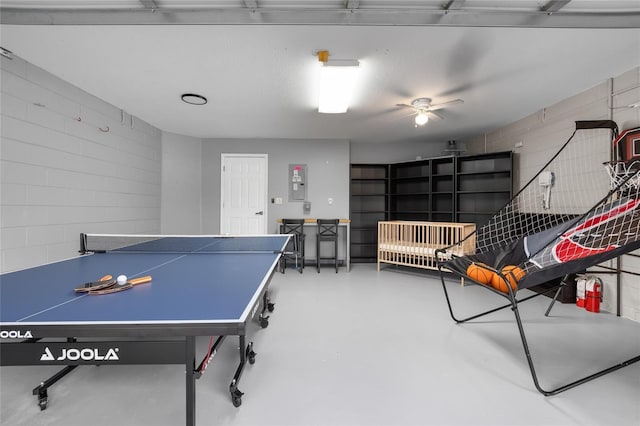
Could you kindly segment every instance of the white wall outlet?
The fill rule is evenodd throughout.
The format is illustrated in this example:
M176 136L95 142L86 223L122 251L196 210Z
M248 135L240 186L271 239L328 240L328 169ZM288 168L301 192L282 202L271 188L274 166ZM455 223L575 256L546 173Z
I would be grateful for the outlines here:
M331 205L333 204L333 198L328 198L328 204Z

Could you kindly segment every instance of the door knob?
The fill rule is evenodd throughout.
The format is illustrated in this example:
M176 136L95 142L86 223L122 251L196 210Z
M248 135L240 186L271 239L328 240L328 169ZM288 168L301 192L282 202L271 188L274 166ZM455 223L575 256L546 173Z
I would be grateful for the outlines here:
M260 212L256 212L255 215L262 215L265 213L262 211L258 211Z

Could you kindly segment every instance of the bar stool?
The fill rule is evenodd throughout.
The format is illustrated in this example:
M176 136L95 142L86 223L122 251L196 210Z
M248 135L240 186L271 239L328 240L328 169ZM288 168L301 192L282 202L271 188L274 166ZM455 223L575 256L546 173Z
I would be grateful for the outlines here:
M322 259L331 259L334 261L336 273L338 272L338 229L339 219L317 219L316 253L317 261L317 272L320 273L320 264ZM334 244L334 256L322 258L320 252L321 241L332 241Z
M303 272L305 259L305 248L304 219L282 219L282 223L280 229L280 234L292 234L292 237L286 247L280 260L281 272L284 273L287 266L287 260L295 260L296 269L301 273Z

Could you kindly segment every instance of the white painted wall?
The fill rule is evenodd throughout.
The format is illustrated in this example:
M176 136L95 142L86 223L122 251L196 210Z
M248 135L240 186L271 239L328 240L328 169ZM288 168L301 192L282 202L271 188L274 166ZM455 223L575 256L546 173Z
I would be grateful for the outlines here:
M14 55L14 60L1 57L1 135L0 158L1 175L0 210L1 222L0 237L0 270L6 272L77 255L80 232L156 233L160 231L161 137L159 130L127 114L121 119L121 110L75 87Z
M222 153L249 153L258 154L267 153L269 157L268 174L268 198L283 198L283 204L269 203L267 211L268 224L267 233L278 233L277 218L349 218L350 177L349 140L290 140L268 139L204 139L203 143L202 158L202 189L203 233L218 233L220 221L220 159ZM311 211L307 216L303 212L303 202L288 202L288 164L307 164L307 201L311 202ZM310 234L305 246L309 257L315 256L315 236ZM344 232L340 234L339 257L344 258ZM309 229L310 233L315 233L315 229ZM329 197L334 201L329 204Z
M224 139L204 139L203 143L202 160L203 233L218 233L220 221L220 154L225 153L251 153L258 154L267 153L269 157L269 198L283 198L283 204L279 205L270 203L268 209L268 232L272 233L277 231L276 219L286 217L303 217L302 202L288 202L288 164L307 164L307 200L312 203L311 213L307 217L320 218L347 218L349 214L349 142L345 140L294 140L250 139L246 140ZM328 203L329 198L333 198L333 204Z
M173 234L182 235L202 233L201 214L202 184L201 174L202 156L202 139L162 132L162 175L161 230L162 234Z
M575 127L575 121L588 120L613 119L621 130L640 126L640 108L626 108L625 106L640 101L640 66L622 75L600 84L584 92L559 102L509 125L477 138L466 144L467 151L471 153L492 152L508 150L514 150L515 191L531 179L570 136ZM621 274L621 315L640 322L640 281L637 276L629 274ZM605 283L605 294L602 310L615 313L617 296L615 276L610 275L601 276ZM622 256L622 268L635 273L640 273L640 259L632 256ZM604 146L603 150L605 158L608 158L608 147ZM614 260L604 265L614 266ZM521 148L514 147L518 143L524 144Z

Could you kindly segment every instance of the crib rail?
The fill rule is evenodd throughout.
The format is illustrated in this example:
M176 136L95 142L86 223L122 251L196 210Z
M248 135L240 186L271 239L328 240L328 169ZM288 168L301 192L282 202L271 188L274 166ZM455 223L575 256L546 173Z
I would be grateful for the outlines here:
M379 271L382 263L437 270L436 250L449 247L443 256L449 257L453 254L459 256L475 253L475 237L465 238L475 232L476 226L471 223L428 222L414 221L379 221L378 226L378 247L377 266Z

